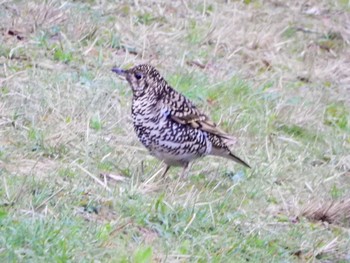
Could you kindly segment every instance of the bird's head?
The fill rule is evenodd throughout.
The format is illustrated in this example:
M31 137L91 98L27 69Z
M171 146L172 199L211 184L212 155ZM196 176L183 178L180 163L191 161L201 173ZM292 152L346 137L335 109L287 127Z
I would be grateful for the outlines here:
M125 77L130 85L135 96L141 96L146 93L154 93L155 89L159 88L163 82L163 80L158 71L152 66L148 64L141 64L127 70L122 69L118 68L113 68L112 71L121 76Z

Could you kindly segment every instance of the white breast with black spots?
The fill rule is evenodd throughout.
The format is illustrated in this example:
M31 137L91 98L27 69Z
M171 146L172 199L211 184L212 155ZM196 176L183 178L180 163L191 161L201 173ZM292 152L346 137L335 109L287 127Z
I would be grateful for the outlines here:
M164 109L156 110L145 103L140 102L140 103L133 105L133 115L134 127L137 135L142 144L150 151L150 153L159 159L170 165L181 165L199 157L210 153L212 144L208 139L207 132L193 128L188 125L179 124L171 119L168 112Z

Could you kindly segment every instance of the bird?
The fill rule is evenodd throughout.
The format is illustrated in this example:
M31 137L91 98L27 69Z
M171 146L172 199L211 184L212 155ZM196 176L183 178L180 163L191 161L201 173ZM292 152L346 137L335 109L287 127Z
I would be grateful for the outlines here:
M184 177L190 162L198 158L208 155L220 156L234 161L248 168L251 168L249 164L234 154L230 149L231 146L236 144L236 138L230 135L221 129L205 114L197 108L193 102L170 86L155 67L149 64L141 64L128 69L116 68L112 68L112 71L126 80L131 87L133 95L132 100L131 112L134 129L139 140L152 155L165 163L165 169L162 175L162 179L165 176L171 166L179 166L183 167L181 178Z

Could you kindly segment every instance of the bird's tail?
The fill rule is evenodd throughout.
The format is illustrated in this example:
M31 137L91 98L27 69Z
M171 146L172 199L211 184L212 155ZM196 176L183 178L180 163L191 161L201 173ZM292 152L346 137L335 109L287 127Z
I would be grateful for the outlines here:
M234 161L248 168L251 168L249 164L248 164L240 158L235 155L231 152L230 151L227 147L223 148L221 148L213 147L211 152L210 154L217 156L223 157Z
M248 164L244 161L230 152L227 156L223 156L234 161L238 163L243 165L248 168L251 168L249 164Z
M247 163L238 157L236 156L230 151L229 146L235 145L237 143L237 139L234 137L225 133L221 133L220 135L211 133L209 133L209 140L212 144L211 150L210 154L212 155L219 156L232 160L246 167L251 168Z

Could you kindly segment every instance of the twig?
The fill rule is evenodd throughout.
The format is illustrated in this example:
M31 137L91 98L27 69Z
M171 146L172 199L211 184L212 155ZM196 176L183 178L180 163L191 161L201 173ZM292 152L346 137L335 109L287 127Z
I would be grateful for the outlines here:
M196 217L196 213L193 213L193 214L189 222L186 226L183 232L184 234L193 222Z
M76 166L88 175L104 188L108 191L111 192L112 192L110 188L106 185L103 182L90 172L80 165L78 164L76 164Z
M0 80L0 85L1 85L5 82L20 74L27 72L25 71L19 71L5 78L1 79Z
M38 209L48 202L49 201L55 196L62 191L65 187L64 185L63 187L62 187L50 196L45 200L38 206L35 208Z

